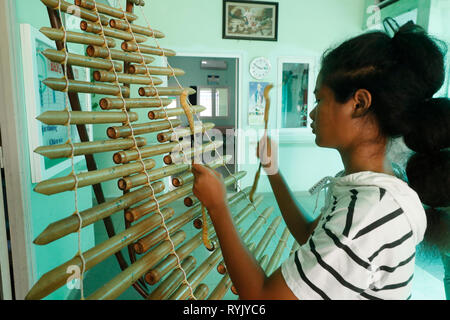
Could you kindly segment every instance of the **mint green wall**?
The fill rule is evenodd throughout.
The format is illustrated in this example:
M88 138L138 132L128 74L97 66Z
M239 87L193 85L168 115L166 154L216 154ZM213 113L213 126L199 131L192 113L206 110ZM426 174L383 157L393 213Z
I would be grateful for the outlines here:
M162 47L173 49L181 54L196 53L200 55L216 54L241 56L242 78L240 89L242 96L242 103L239 107L242 129L248 128L247 110L248 90L248 83L255 80L249 75L248 69L250 61L255 57L263 55L269 58L272 65L272 71L264 81L277 82L277 66L279 57L313 56L318 59L325 49L361 32L364 7L364 0L319 0L315 1L303 0L279 0L278 42L222 39L222 0L196 0L188 2L181 0L150 1L143 9L152 27L165 33L166 38L158 41ZM281 144L279 153L283 159L281 169L294 191L304 191L323 176L337 173L342 167L338 154L333 150L320 149L312 143L307 145L297 144ZM272 100L270 118L270 127L275 128L277 111L276 90L271 91ZM244 179L242 185L247 186L253 182L253 172L258 168L254 165L242 165L241 170L248 170L249 174ZM266 177L261 179L258 191L265 192L271 191ZM243 150L255 148L247 142ZM145 25L145 20L140 16L140 23ZM137 13L141 16L141 10L137 9Z
M24 169L30 178L30 182L28 187L31 191L31 198L30 201L32 213L31 221L32 233L32 239L36 238L50 223L59 220L72 214L74 210L74 197L72 192L66 192L61 194L50 196L41 195L32 191L36 184L31 184L31 175L29 163L27 128L23 128L22 143L24 150L27 165ZM30 266L33 270L36 281L46 272L63 263L70 259L76 254L78 246L77 237L76 233L45 246L37 246L32 244L34 259L34 266ZM27 23L38 29L43 26L50 26L46 8L40 1L20 0L15 1L16 17L16 28L17 32L16 39L20 51L20 42L19 25L22 23ZM90 188L84 188L79 190L79 210L83 210L92 206L92 193ZM83 229L82 235L83 251L89 248L94 244L93 227L90 226ZM65 299L69 292L67 288L64 286L46 298L48 299ZM14 110L19 117L25 120L26 114L24 99L18 109ZM18 75L23 97L27 94L24 90L21 57L19 57L19 67L21 72ZM87 168L82 164L77 166L77 172L81 171ZM66 170L57 176L68 175L71 170Z

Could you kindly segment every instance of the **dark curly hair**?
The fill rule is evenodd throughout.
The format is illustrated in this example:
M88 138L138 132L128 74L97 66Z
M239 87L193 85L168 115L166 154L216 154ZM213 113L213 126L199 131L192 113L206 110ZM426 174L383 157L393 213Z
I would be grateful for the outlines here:
M405 143L414 153L407 162L406 171L409 185L417 192L423 204L434 208L450 206L450 132L450 100L446 98L432 98L443 85L445 78L445 66L444 59L448 49L445 43L428 35L424 29L410 22L400 27L393 37L381 31L369 32L346 41L336 48L325 52L322 58L321 76L323 84L328 86L334 92L337 102L346 103L358 89L366 89L372 94L372 104L369 112L377 122L381 133L385 137L394 138L403 137Z

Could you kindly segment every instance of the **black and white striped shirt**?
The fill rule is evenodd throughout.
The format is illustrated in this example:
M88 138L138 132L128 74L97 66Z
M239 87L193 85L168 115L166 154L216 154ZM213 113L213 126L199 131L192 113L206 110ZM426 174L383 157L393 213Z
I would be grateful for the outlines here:
M403 181L393 176L371 172L361 172L343 177L332 178L327 194L327 204L322 210L321 220L307 242L286 261L282 264L282 272L288 286L299 299L406 299L410 298L414 267L416 245L422 240L426 225L425 213L417 194Z

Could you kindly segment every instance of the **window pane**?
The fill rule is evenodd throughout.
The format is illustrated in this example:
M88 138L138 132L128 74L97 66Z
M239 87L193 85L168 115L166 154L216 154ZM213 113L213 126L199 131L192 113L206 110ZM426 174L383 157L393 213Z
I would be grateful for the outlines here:
M199 93L199 105L200 105L206 108L206 110L200 113L201 117L212 117L212 89L210 88L200 88Z
M229 103L228 98L228 89L224 88L217 88L216 91L216 116L224 117L228 117L228 107Z

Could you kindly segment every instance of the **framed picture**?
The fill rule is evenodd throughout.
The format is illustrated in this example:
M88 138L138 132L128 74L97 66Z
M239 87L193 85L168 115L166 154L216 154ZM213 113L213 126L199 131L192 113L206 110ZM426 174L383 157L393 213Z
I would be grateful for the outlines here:
M260 125L264 125L265 101L264 92L265 88L270 82L250 82L249 86L248 123L250 125L258 126Z
M36 29L28 24L21 24L20 29L22 45L23 73L27 75L24 79L24 84L26 95L26 107L29 147L32 183L36 183L48 179L71 166L71 160L66 158L52 159L46 158L34 152L37 147L61 144L67 143L68 137L67 126L61 126L47 125L36 120L36 117L46 111L53 111L64 110L68 102L66 93L53 90L43 84L43 80L51 77L58 78L62 78L63 74L61 65L50 61L43 53L47 49L56 49L55 43L48 39ZM73 67L74 75L76 80L86 81L90 82L90 74L88 68ZM87 111L91 110L91 99L89 94L80 94L80 102L83 110ZM72 125L70 134L73 142L76 143L80 141L76 127ZM83 156L75 157L75 163L85 160ZM92 136L92 125L86 127L91 138Z
M314 136L310 127L311 120L309 114L314 106L314 93L316 71L315 68L315 59L311 57L278 58L278 83L281 84L278 88L277 97L278 101L277 106L277 128L279 128L279 134L280 142L295 143L310 142L314 142Z
M278 2L247 1L234 1L224 0L223 5L223 39L230 39L258 40L269 41L277 41L278 29Z

